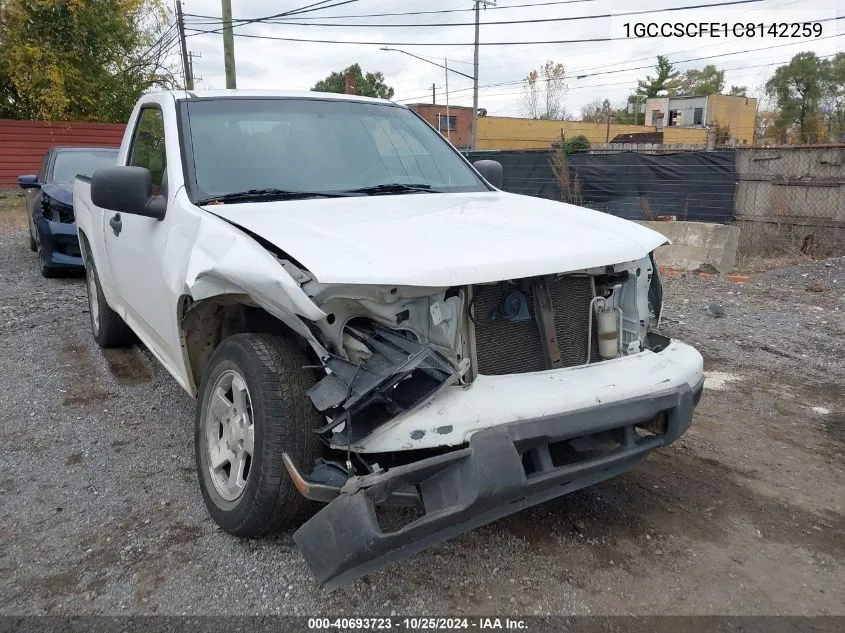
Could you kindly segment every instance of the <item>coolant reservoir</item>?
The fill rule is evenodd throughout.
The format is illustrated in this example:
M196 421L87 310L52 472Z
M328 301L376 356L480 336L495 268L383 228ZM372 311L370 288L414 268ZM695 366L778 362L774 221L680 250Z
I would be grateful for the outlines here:
M618 357L618 343L619 337L618 324L619 322L617 309L604 307L597 309L596 313L598 336L599 355L604 359L611 359Z

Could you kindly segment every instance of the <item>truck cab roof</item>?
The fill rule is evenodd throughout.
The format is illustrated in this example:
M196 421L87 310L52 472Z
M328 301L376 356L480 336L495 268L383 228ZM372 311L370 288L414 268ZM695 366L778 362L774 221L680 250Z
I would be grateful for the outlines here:
M406 107L389 100L353 95L326 92L259 89L211 89L209 90L175 90L163 91L172 95L176 100L188 98L205 99L250 98L288 98L347 101L395 105L401 107Z

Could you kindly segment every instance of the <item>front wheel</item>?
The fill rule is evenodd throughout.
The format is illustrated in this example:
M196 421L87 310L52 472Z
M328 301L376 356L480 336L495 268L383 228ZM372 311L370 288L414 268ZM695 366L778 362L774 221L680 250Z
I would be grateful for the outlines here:
M314 506L298 493L283 464L282 455L285 451L301 467L310 468L319 454L319 445L314 430L320 426L320 420L306 393L315 381L303 367L310 364L305 356L290 340L265 334L238 334L225 339L214 352L203 375L198 396L195 429L195 452L201 492L211 516L221 528L237 536L253 537L296 526Z

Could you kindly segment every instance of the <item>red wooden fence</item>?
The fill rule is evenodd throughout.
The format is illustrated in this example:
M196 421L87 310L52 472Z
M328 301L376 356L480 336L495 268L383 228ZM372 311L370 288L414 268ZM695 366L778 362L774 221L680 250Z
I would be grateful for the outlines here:
M0 119L0 189L17 187L17 175L38 173L44 154L51 146L98 146L119 147L125 128L125 124L111 124L84 122L42 121L27 121Z

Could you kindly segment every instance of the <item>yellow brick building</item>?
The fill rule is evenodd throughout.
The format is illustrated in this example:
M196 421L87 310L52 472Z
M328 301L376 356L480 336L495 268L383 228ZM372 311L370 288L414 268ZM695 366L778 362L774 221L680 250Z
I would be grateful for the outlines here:
M540 149L550 147L552 143L559 140L562 133L566 139L583 134L592 144L602 144L620 134L655 132L656 126L615 124L593 123L577 121L541 120L506 117L484 116L478 118L477 149L482 150L509 149ZM673 128L664 130L664 144L689 144L707 146L707 131L703 129Z

